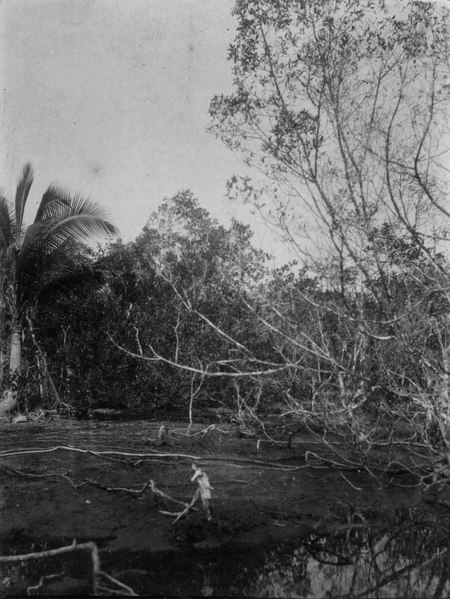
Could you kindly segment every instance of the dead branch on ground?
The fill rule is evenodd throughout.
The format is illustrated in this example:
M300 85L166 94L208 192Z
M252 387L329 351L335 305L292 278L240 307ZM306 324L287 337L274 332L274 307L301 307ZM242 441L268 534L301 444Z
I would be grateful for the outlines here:
M80 453L88 454L99 457L116 456L120 456L138 458L179 458L191 460L201 460L201 457L186 454L172 453L157 453L155 452L141 453L114 451L109 450L105 451L95 451L67 445L59 445L49 448L32 448L24 450L7 450L0 452L0 458L7 458L22 455L28 455L50 453L61 450L62 451L72 451Z
M0 453L0 458L9 458L19 456L52 453L59 451L71 451L103 458L108 458L112 456L122 456L128 458L139 458L139 462L150 460L154 458L175 459L186 459L192 462L205 464L212 463L223 462L230 466L243 467L257 466L262 469L271 469L289 471L295 471L303 468L306 466L291 466L280 463L257 460L246 458L231 457L219 455L203 456L196 456L188 454L174 453L159 453L155 452L141 453L114 451L110 450L106 451L95 451L67 445L60 445L48 448L35 448L16 450L7 450Z
M89 551L91 556L92 574L92 594L96 595L102 592L110 594L118 594L128 596L137 596L133 589L104 572L101 569L99 554L97 545L93 541L78 544L74 539L72 545L45 551L19 555L0 556L0 564L17 563L23 564L28 561L45 559L46 558L68 554L78 551ZM40 590L46 581L59 575L42 576L38 585L27 587L28 594L33 590ZM114 585L117 588L110 588L101 584L102 579Z
M190 505L186 503L173 498L159 489L158 488L152 479L145 482L141 488L135 489L124 487L111 487L100 482L87 478L78 483L74 481L67 475L57 473L37 474L25 472L8 466L0 465L0 469L7 473L32 478L45 478L58 477L69 482L73 489L77 490L81 487L91 485L108 492L122 492L127 493L135 497L143 496L149 488L154 494L174 503L187 507Z

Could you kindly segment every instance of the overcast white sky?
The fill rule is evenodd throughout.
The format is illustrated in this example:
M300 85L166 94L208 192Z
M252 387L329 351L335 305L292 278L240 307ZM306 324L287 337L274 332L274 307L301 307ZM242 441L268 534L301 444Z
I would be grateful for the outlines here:
M235 0L0 0L0 65L2 142L0 148L1 185L13 193L18 176L25 161L32 161L36 175L29 203L33 209L49 184L54 181L72 190L92 197L107 209L125 241L134 238L163 198L188 187L214 216L226 218L237 211L225 198L225 182L234 173L243 172L243 167L232 153L206 131L209 102L215 93L230 92L232 83L231 66L226 59L228 46L234 35L231 11ZM259 241L264 244L264 235L258 232ZM235 213L245 220L244 211Z

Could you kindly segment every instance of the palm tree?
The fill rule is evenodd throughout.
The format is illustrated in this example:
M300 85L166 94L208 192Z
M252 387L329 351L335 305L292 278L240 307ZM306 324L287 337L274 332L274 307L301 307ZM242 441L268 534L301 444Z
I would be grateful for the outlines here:
M38 302L51 291L75 289L82 283L93 279L93 269L82 268L73 261L74 253L79 244L91 241L100 235L117 235L117 229L106 220L106 215L97 203L79 195L71 196L65 190L54 184L49 187L42 197L32 224L25 226L23 220L25 207L33 180L33 170L28 162L24 167L16 188L15 201L10 201L4 192L0 192L0 252L1 302L10 319L10 359L9 368L11 381L17 380L21 369L23 327L26 321L31 322L32 313ZM11 407L6 408L6 402L17 404L17 391L12 386L7 395L0 403L0 411L10 411Z

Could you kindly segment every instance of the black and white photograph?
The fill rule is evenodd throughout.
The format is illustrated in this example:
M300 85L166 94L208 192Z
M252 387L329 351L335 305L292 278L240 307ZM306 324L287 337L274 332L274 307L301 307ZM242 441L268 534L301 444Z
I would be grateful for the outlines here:
M450 589L450 0L0 0L0 596L223 597L330 599L446 599Z

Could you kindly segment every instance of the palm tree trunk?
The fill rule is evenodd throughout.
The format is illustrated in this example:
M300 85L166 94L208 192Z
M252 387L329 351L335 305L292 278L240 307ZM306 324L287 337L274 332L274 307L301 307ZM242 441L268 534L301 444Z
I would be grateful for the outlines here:
M17 409L17 403L19 392L19 377L22 364L22 324L18 318L15 317L11 332L11 351L9 361L9 377L10 375L9 388L7 391L5 401L9 402L10 405L9 410L10 414Z
M0 401L0 417L7 416L11 417L12 413L16 410L17 406L18 386L18 377L20 373L21 365L22 339L22 325L16 320L12 328L10 343L10 382L9 389L6 389Z
M10 345L10 373L12 378L19 375L21 368L22 346L22 328L21 324L16 321L12 328L11 338Z

